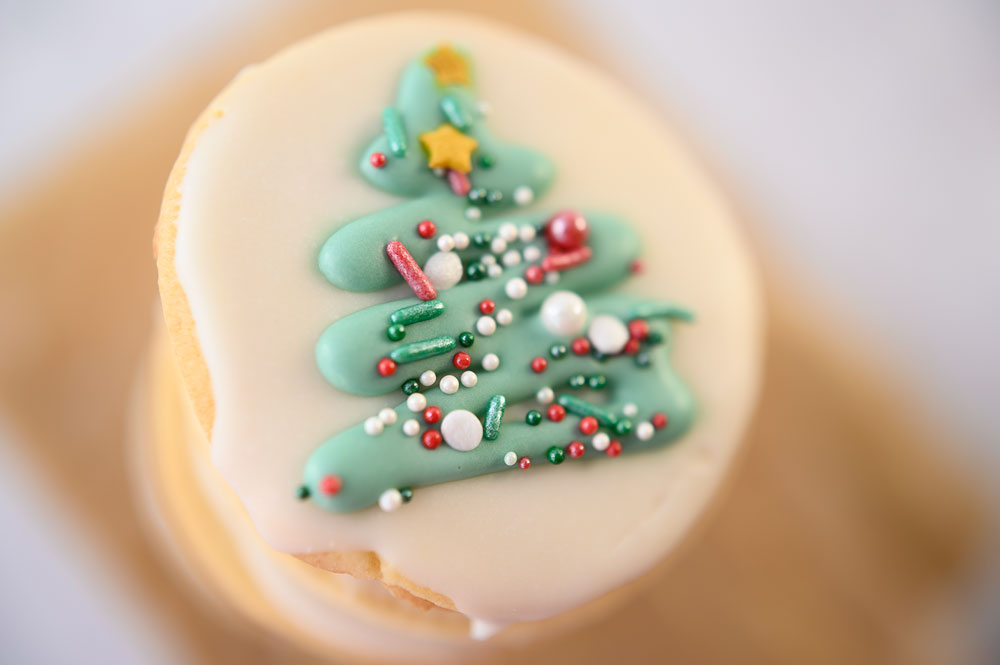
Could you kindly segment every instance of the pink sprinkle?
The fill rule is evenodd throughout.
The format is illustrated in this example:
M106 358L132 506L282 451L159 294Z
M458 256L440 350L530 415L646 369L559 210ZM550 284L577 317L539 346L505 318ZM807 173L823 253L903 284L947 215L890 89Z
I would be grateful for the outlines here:
M466 174L455 170L449 170L447 173L447 178L453 193L459 196L466 196L469 192L471 188L471 184Z
M397 240L388 243L386 247L386 253L398 271L420 300L426 301L436 299L436 291L428 278L418 265L403 243Z
M592 250L588 247L582 247L565 253L551 254L545 257L542 262L542 269L547 272L554 271L563 270L577 266L589 260L592 255Z

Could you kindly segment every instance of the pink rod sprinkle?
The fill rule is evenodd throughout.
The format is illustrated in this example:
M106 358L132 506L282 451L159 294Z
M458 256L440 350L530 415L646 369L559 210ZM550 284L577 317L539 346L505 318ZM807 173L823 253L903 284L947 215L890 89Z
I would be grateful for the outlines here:
M554 271L563 270L577 266L589 260L592 255L592 250L588 247L582 247L568 252L556 254L551 254L545 257L542 262L542 269L547 272Z
M403 243L397 240L388 243L386 247L386 253L398 271L420 300L426 301L436 299L436 291L428 278L418 265Z
M471 184L466 174L464 173L453 170L448 170L447 177L449 184L454 194L461 196L466 196L471 189Z

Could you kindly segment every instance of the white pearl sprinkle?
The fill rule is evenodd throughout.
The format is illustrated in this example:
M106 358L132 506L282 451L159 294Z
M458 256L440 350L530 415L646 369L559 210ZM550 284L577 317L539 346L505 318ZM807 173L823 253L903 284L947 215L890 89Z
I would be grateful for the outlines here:
M512 249L504 253L501 260L504 266L511 267L518 265L521 261L521 255L519 251Z
M514 200L517 205L524 206L531 204L534 199L534 193L532 189L525 185L523 185L516 188L513 193Z
M521 241L526 242L530 242L535 238L536 234L536 230L533 226L525 224L527 225L522 225L519 229L519 237Z
M537 392L536 397L539 403L544 404L548 404L554 401L554 390L550 387L543 387Z
M492 239L490 246L490 250L496 254L501 254L507 250L507 241L503 238L498 236Z
M455 240L451 235L443 234L437 238L437 246L440 251L445 252L452 251L455 247Z
M472 221L476 221L480 219L482 215L481 210L477 207L471 206L466 208L465 213L466 218Z
M378 419L385 425L392 425L397 421L398 415L394 409L388 408L384 408L378 412Z
M635 417L638 412L638 408L636 404L632 403L626 403L623 407L623 414L628 417Z
M407 436L413 437L420 433L420 423L415 419L408 419L403 423L402 428L403 433Z
M503 459L504 463L508 466L512 466L516 464L518 458L515 452L509 451L504 455Z
M500 362L499 357L493 353L489 353L482 357L482 366L484 370L488 371L492 371L496 370L499 366Z
M523 251L523 257L526 262L534 262L540 259L541 255L540 249L536 246L528 246Z
M414 412L420 412L424 410L427 404L427 400L424 394L418 392L410 395L407 399L406 404L409 409Z
M523 298L527 292L527 285L524 279L517 277L508 281L505 286L505 292L507 296L515 300Z
M487 275L491 278L495 278L500 276L503 272L503 268L498 264L494 263L487 267Z
M581 296L573 291L561 290L548 295L543 302L539 311L541 321L546 330L555 335L565 337L573 337L583 330L587 319L587 307Z
M433 286L438 290L444 290L456 285L461 279L463 275L463 266L460 258L456 252L442 252L438 251L431 255L423 266L423 270Z
M615 316L607 315L598 315L593 318L587 332L587 337L596 350L605 354L616 354L622 351L629 339L629 331L623 322Z
M386 512L393 512L402 506L403 500L401 492L396 489L388 489L379 496L378 504L381 509Z
M441 378L439 386L442 392L449 395L457 392L459 388L459 381L454 375L447 375Z
M515 241L518 237L518 231L515 224L508 222L501 225L497 231L498 236L509 243Z
M483 100L479 100L476 104L477 109L483 116L488 115L493 112L493 107L491 103L487 101Z
M639 423L636 427L636 436L643 441L649 441L653 436L655 431L651 422L644 421Z
M487 266L491 265L496 264L496 257L492 254L487 253L482 255L479 259L480 263Z
M497 326L496 320L493 317L484 315L479 318L476 323L476 330L482 335L489 336L495 333Z
M433 174L437 177L444 177L446 173L446 169L439 167L432 169Z
M502 326L506 326L510 324L513 320L513 315L510 310L505 308L500 310L496 313L496 319L498 324Z
M470 240L469 236L463 232L457 232L453 235L453 239L455 244L455 248L459 250L464 250L469 246Z
M592 437L591 444L594 449L598 451L603 451L607 449L610 443L610 437L605 432L599 432Z
M547 284L554 284L558 282L560 278L560 273L556 271L551 271L545 274L545 280Z
M428 387L432 386L436 383L437 379L436 373L432 370L426 370L419 376L419 381L423 386Z
M463 452L472 450L479 446L483 438L483 425L477 416L470 411L463 409L457 409L448 413L441 422L441 434L446 444L455 449Z
M366 433L371 436L376 436L382 433L385 424L377 417L369 417L364 422L363 426Z
M462 373L460 378L462 385L468 388L476 387L478 380L478 375L474 372L470 370L467 370Z

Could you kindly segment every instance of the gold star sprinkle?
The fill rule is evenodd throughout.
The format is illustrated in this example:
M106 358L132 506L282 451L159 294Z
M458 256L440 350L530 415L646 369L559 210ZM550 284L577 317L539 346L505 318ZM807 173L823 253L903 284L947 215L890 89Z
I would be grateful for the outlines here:
M462 133L449 124L442 124L437 129L420 134L421 143L428 153L428 167L433 168L440 168L449 169L464 173L471 171L471 154L479 144L476 140Z
M438 85L463 84L469 84L469 74L468 65L465 59L449 45L445 44L439 46L423 60L434 72Z

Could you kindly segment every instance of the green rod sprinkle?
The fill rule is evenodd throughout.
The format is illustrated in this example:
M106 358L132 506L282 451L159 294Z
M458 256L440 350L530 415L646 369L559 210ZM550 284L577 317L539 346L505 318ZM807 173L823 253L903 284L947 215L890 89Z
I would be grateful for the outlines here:
M444 95L440 101L440 107L442 112L448 121L459 130L466 130L471 124L471 120L465 112L457 99L451 95Z
M691 310L675 305L659 303L645 303L636 306L631 309L630 318L661 318L676 319L688 322L694 321L694 315Z
M446 353L455 348L456 344L455 338L448 336L442 336L404 345L393 350L389 356L399 364L408 363Z
M603 425L610 427L614 425L617 421L614 415L609 411L598 405L591 403L569 394L562 394L557 398L558 403L564 407L569 412L582 417L587 416L593 416Z
M407 140L402 117L398 110L393 107L387 107L382 111L383 130L389 145L389 149L395 157L405 157L407 150Z
M431 300L429 301L402 308L393 312L390 316L391 323L407 325L432 319L444 313L445 309L445 304L439 300Z
M488 440L496 440L499 434L504 413L506 400L505 395L498 394L491 397L488 406L485 422L485 430L484 437Z

